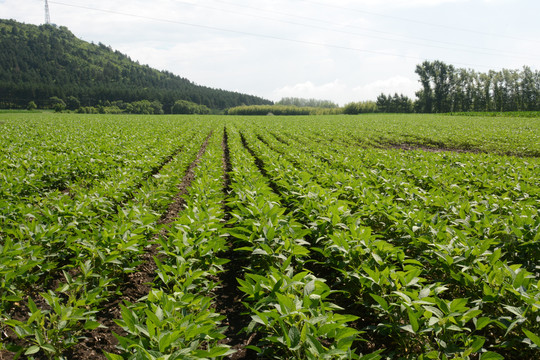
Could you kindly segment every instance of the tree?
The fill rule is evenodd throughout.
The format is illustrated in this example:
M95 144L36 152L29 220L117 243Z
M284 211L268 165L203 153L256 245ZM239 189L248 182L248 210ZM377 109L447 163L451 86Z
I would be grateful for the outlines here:
M68 108L76 108L67 101L69 95L77 98L84 107L101 105L109 107L102 102L106 100L113 102L120 99L126 102L131 103L142 100L157 101L164 105L167 113L178 99L191 100L209 107L223 109L244 103L248 105L259 104L271 104L271 101L254 96L197 85L186 79L168 72L160 71L138 64L125 55L103 44L90 44L76 38L66 27L38 26L0 19L0 31L4 29L0 43L0 70L0 88L1 106L25 108L30 100L34 100L37 104L48 106L50 97L54 96L64 99L68 104ZM153 107L153 113L160 113L159 107Z
M66 105L67 109L72 110L77 110L81 105L79 99L72 95L68 97L66 101Z
M285 97L276 103L276 105L294 106L301 107L307 107L328 108L337 108L338 105L329 100L308 99L302 98L289 97Z
M434 86L434 111L438 113L448 112L452 110L451 97L454 85L454 73L455 69L452 65L448 65L440 61L436 61L432 63L430 68L431 72L431 76Z
M204 105L200 105L196 103L184 100L177 100L174 104L171 109L171 114L208 114L210 111L210 109Z
M430 74L431 63L425 60L421 65L417 65L415 72L419 75L422 89L416 92L417 99L417 111L424 113L431 113L433 108L433 92L431 87Z
M50 107L56 111L54 112L60 112L66 109L66 103L61 99L55 96L49 98Z
M414 109L412 100L406 96L402 94L399 95L395 92L394 96L382 94L378 96L376 104L377 108L377 111L385 113L411 113Z
M417 65L416 72L420 77L420 81L423 88L415 94L419 97L418 103L421 112L448 112L452 110L452 95L455 85L454 78L455 70L452 65L448 65L440 61L424 61L421 65Z
M530 68L524 65L523 70L521 77L521 86L523 106L522 110L531 111L536 110L540 110L540 80L539 76L540 72L536 71L536 75Z
M37 109L37 106L35 102L34 101L30 101L27 106L27 110L32 111Z
M346 114L352 114L369 113L373 113L377 112L377 105L375 102L371 101L364 101L362 102L352 102L345 105L343 109L343 113Z
M490 70L486 73L478 73L473 70L457 69L440 61L430 62L426 61L416 67L416 72L419 76L423 88L416 93L418 99L415 105L418 112L478 111L532 111L540 109L539 99L540 95L540 77L538 71L534 72L529 67L524 67L522 71L503 69L499 71ZM385 109L390 105L384 105L389 99L381 96L379 107Z

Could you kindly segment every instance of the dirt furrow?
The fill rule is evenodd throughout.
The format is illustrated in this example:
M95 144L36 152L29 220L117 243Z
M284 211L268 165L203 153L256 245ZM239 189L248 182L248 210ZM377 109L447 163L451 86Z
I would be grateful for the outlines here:
M286 145L287 145L291 144L287 141L283 139L283 138L272 132L269 133L278 141Z
M241 141L244 147L250 154L254 159L255 164L261 173L266 179L270 188L271 188L273 192L282 197L281 192L277 184L273 181L271 176L269 175L264 166L264 163L251 148L247 142L243 134L240 132Z
M154 261L154 256L159 257L159 246L153 241L159 236L166 236L169 228L165 226L160 233L150 240L150 245L141 257L142 262L134 272L128 274L120 290L121 296L111 300L97 315L98 321L106 328L98 328L86 334L86 338L71 349L68 358L85 360L96 359L105 359L103 352L119 353L116 347L119 341L114 337L113 332L121 335L125 332L113 321L121 317L119 304L124 301L135 302L150 292L152 283L155 279L157 266ZM213 133L213 130L206 138L199 150L195 159L188 167L181 182L178 186L178 192L168 209L159 220L159 224L166 225L173 223L185 206L185 201L183 197L187 192L194 178L194 170L198 165L207 148L209 140ZM174 159L173 155L161 168Z
M254 334L247 334L243 331L249 324L251 320L250 316L246 312L246 307L241 303L243 294L238 287L237 278L243 278L244 274L244 268L249 265L249 259L234 250L239 246L230 235L228 238L228 251L221 256L230 260L226 265L226 270L219 274L218 279L221 285L214 293L214 303L218 312L226 317L224 323L227 327L225 334L226 338L219 343L229 345L233 349L238 351L229 357L229 359L249 359L257 357L255 353L245 347L252 343L256 335ZM223 189L226 198L231 191L231 183L230 174L232 167L229 156L228 135L225 127L223 135L222 147L223 151L223 169L224 173ZM224 211L225 228L233 226L229 222L231 219L230 210L225 201L223 205Z

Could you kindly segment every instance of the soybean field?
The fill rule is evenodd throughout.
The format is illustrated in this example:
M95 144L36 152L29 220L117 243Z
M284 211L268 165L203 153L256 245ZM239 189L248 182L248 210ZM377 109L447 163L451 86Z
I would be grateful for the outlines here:
M0 359L364 359L540 359L540 118L499 118L438 115L232 116L147 116L1 113L0 119Z

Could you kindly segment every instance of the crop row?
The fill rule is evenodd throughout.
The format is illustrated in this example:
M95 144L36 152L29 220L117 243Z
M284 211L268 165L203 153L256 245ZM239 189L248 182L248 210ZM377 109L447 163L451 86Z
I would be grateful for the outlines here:
M516 178L510 171L501 181L502 166L493 173L497 167L484 156L488 171L481 174L483 162L468 158L478 166L463 164L469 171L480 171L465 177L457 169L439 177L442 162L454 167L457 160L442 154L420 154L424 156L444 158L438 163L410 161L397 152L377 152L378 157L370 157L370 151L357 150L362 157L355 162L354 151L347 149L341 157L335 151L327 152L312 143L304 150L298 142L288 146L270 136L258 137L275 149L283 148L277 155L252 135L249 140L286 200L295 210L297 218L309 228L317 263L313 270L327 275L328 282L339 283L348 300L355 299L354 314L368 314L361 329L373 332L372 341L381 341L375 348L385 347L390 343L388 354L409 354L414 357L436 358L440 356L465 357L478 351L485 358L496 355L495 351L508 355L516 353L523 342L530 345L531 353L535 353L538 309L538 219L537 215L538 195L533 173L535 168L520 160L508 159L505 168L514 161L522 167L513 170L522 177L523 192L514 190ZM480 179L477 184L467 184L468 178ZM305 156L318 149L317 157ZM440 184L442 179L455 183L445 184ZM309 171L297 169L299 163ZM284 157L292 158L290 163Z
M20 338L7 347L12 351L29 356L58 356L74 345L90 331L102 326L97 317L98 310L117 296L129 275L140 263L140 258L152 237L159 232L158 220L176 193L184 171L195 156L206 135L204 128L199 132L172 133L159 159L140 152L138 159L132 159L136 166L119 168L104 179L94 179L86 192L74 185L68 195L55 190L39 197L23 198L18 202L9 201L2 216L2 241L0 248L1 301L0 306L2 332L6 339ZM92 141L99 141L89 132L86 140L92 150ZM133 153L140 145L133 141ZM157 166L159 173L151 169Z
M485 135L485 142L471 133L488 127L481 119L467 130L466 119L437 123L425 118L326 117L322 118L228 118L226 125L219 117L119 118L51 117L1 122L0 144L8 150L0 156L1 206L0 227L0 357L6 349L24 358L80 358L85 347L110 359L182 359L258 357L276 359L512 359L537 357L540 345L540 251L540 181L536 146L524 131L535 123L497 122ZM100 344L91 340L106 337Z

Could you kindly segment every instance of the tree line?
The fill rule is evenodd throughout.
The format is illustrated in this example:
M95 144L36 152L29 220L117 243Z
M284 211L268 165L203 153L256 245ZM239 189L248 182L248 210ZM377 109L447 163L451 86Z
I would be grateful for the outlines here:
M464 112L473 111L496 111L500 112L513 111L540 111L540 71L533 71L529 66L524 66L522 70L513 70L503 69L499 71L492 70L482 73L470 69L456 68L441 61L425 61L417 66L415 71L418 76L422 87L416 94L415 111L425 113Z
M499 71L492 70L483 73L470 69L457 68L441 61L426 61L416 66L415 72L419 77L421 89L416 92L416 99L413 100L404 95L389 95L383 94L379 95L376 102L368 101L348 103L343 109L345 114L354 114L375 112L390 113L438 113L461 112L505 112L528 111L540 111L540 71L533 71L529 66L524 66L522 70L513 70L503 69Z
M338 108L339 106L335 103L329 100L321 100L312 98L308 99L295 97L285 97L275 103L277 105L292 106L300 107L315 108Z

